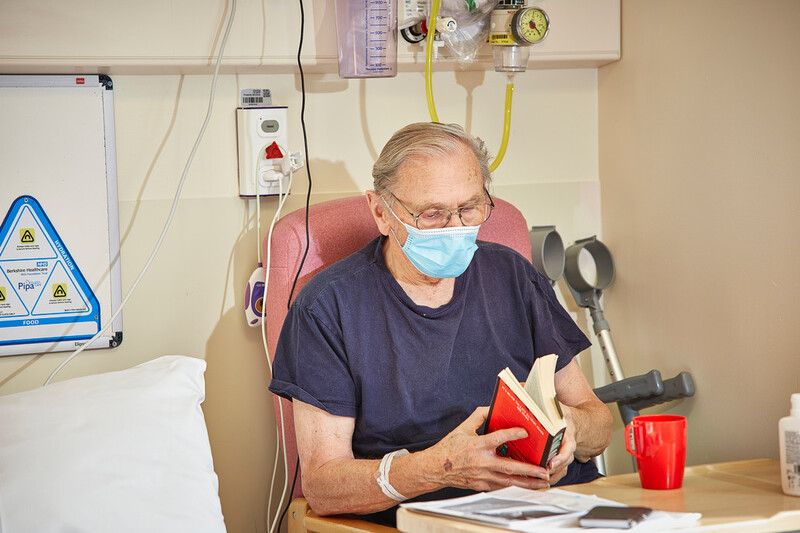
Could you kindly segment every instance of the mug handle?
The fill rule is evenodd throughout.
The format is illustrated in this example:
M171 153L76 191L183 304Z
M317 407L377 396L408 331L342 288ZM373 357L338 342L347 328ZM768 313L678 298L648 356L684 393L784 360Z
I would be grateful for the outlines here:
M626 449L630 454L639 459L643 459L645 458L638 454L631 448L631 443L633 439L632 430L633 432L633 424L628 424L630 425L625 426L625 443Z

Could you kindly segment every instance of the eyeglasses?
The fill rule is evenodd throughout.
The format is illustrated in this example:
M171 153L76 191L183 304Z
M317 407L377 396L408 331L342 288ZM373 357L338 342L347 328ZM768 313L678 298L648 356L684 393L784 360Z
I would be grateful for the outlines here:
M415 225L419 229L437 229L446 227L454 213L457 213L463 226L478 226L485 222L489 217L494 207L492 199L488 192L484 188L485 198L484 202L460 207L456 210L442 209L428 209L416 215L409 210L394 194L390 192L391 195L414 220Z

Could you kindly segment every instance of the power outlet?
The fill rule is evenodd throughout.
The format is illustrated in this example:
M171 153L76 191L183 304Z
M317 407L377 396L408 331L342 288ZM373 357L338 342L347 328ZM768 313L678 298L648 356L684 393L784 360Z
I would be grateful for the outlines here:
M239 181L239 197L251 198L257 195L262 196L275 195L288 193L290 160L288 141L288 109L283 105L273 107L240 107L236 108Z

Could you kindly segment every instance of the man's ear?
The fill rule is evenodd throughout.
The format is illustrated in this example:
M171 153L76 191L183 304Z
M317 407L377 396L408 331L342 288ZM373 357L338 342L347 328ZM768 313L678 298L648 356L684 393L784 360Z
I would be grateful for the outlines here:
M379 194L376 191L368 190L366 192L367 202L381 234L388 237L390 230L390 225L384 216L388 209L388 207Z

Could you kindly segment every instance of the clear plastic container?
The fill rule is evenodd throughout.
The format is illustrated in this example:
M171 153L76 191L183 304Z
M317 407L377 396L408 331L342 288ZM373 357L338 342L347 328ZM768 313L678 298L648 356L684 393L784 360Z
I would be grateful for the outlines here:
M397 0L335 0L335 10L337 34L339 75L343 78L392 77L397 74Z
M495 71L500 72L525 72L527 68L530 51L529 46L513 45L493 45L492 49Z

